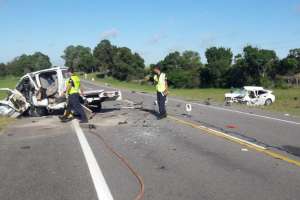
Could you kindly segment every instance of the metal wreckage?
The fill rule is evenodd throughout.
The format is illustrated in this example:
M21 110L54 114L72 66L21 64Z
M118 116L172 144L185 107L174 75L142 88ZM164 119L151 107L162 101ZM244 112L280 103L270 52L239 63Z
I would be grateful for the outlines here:
M0 101L0 116L15 118L24 115L35 117L45 116L46 115L53 112L62 110L66 107L67 98L63 95L65 88L66 82L69 78L68 68L62 67L58 67L29 73L21 77L15 89L4 88L0 88L0 91L7 93L6 98ZM85 107L100 110L103 102L108 101L120 100L122 96L120 91L89 90L84 92L82 96Z

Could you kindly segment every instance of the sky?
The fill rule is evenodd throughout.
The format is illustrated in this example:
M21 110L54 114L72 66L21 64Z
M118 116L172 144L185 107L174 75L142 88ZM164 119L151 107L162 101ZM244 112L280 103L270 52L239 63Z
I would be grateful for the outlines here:
M280 58L285 57L291 48L300 48L300 0L183 0L66 0L0 0L0 62L8 62L22 54L30 54L39 51L49 56L53 65L63 66L65 62L61 58L64 49L69 45L80 45L87 46L92 49L103 39L108 39L116 46L126 46L138 53L145 59L146 64L155 63L164 58L169 52L178 51L193 50L200 53L202 61L205 62L204 51L212 46L231 48L234 54L241 53L244 46L248 44L262 48L275 50Z

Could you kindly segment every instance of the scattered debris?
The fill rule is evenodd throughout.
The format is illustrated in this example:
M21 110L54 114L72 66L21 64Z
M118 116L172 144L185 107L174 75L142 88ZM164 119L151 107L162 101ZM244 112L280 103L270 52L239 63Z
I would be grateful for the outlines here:
M192 116L188 114L183 113L182 116L186 117L187 118L191 118Z
M248 149L246 148L242 148L241 151L248 152Z
M287 113L285 114L283 115L285 116L289 116L291 115Z
M192 108L191 104L186 104L186 110L189 114L192 110Z
M128 122L126 121L122 121L117 123L119 124L117 125L121 125L128 124Z
M162 166L159 167L160 170L165 170L166 168L166 167L162 165Z
M211 101L210 103L211 99L212 98L206 98L208 99L204 101L204 104L207 105L211 105Z
M238 128L236 125L230 124L225 126L227 127L225 128L233 129Z
M88 127L90 129L96 129L96 126L93 124L89 124Z
M23 146L19 148L23 149L30 149L32 147L28 146Z

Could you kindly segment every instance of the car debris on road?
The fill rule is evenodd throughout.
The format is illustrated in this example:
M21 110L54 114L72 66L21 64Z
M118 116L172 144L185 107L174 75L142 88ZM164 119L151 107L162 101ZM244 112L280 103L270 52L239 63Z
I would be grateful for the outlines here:
M15 89L4 88L0 88L0 91L8 93L7 94L6 98L0 101L0 116L3 116L15 118L20 116L26 113L30 116L35 117L43 116L54 111L65 109L67 99L63 95L65 88L65 83L68 78L68 68L64 67L57 67L29 73L23 76L18 83ZM100 110L102 107L102 102L109 101L121 100L122 96L120 91L91 90L92 91L85 91L82 95L86 106Z
M225 103L226 105L230 105L234 103L238 103L245 104L251 106L251 105L255 106L259 106L266 105L266 106L270 105L275 102L275 97L272 93L272 91L264 89L263 87L251 86L245 86L241 89L238 89L230 93L226 93L225 96Z

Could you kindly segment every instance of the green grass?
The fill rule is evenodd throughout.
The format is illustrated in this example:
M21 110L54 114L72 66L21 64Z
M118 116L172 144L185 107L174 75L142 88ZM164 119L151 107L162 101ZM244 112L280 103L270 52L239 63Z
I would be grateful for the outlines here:
M289 114L296 115L300 116L300 88L291 88L289 89L275 89L273 90L276 97L276 99L275 103L268 107L264 107L263 109L270 111L275 111L283 113L287 113Z
M0 117L0 135L1 133L1 132L7 125L13 121L13 119L5 117Z
M276 97L276 102L272 105L267 107L263 106L259 107L254 107L257 108L262 109L273 112L288 113L288 114L300 116L300 88L291 88L289 89L275 89L273 90ZM223 103L224 101L224 94L230 91L230 89L221 89L210 88L206 89L170 89L170 96L180 97L181 98L187 100L200 101L204 101L210 98L212 102ZM143 85L136 83L131 83L119 81L112 78L108 78L102 79L96 78L95 74L89 74L87 79L92 80L90 79L94 78L96 82L102 83L106 83L114 87L126 89L131 90L151 93L155 93L154 86L147 85Z
M19 79L20 78L9 76L7 77L0 77L0 88L9 88L14 89ZM3 99L6 95L6 93L0 92L0 99Z
M0 88L9 88L14 89L19 78L15 77L0 77ZM9 118L4 117L0 117L0 133L7 125L8 124L14 120ZM5 92L0 92L0 100L1 100L6 97L7 93Z

